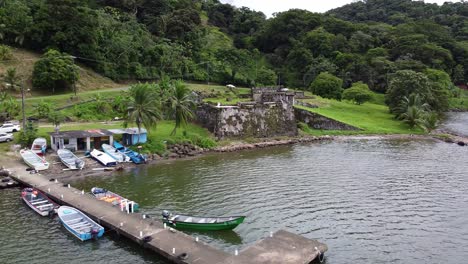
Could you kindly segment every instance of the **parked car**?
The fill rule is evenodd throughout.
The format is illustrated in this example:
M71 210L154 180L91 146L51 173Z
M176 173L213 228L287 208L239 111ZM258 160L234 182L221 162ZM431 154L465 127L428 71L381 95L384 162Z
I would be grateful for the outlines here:
M0 127L0 133L9 133L16 132L20 131L20 125L18 124L10 123L6 123L1 126Z
M5 133L0 133L0 142L8 142L13 140L13 134Z

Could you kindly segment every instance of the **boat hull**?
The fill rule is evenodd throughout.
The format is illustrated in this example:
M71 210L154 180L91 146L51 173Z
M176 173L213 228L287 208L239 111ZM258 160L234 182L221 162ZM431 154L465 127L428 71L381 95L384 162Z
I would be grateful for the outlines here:
M124 154L130 158L130 160L136 164L141 164L146 162L146 159L140 154L130 149L125 147L121 144L116 141L114 141L113 146L120 152Z
M90 152L91 157L92 157L103 165L108 167L115 166L117 165L117 161L113 158L107 154L97 150L95 149Z
M131 162L131 159L124 153L119 151L114 147L110 145L106 144L102 144L102 149L106 154L110 156L118 162L122 163L123 162Z
M21 150L20 153L21 157L22 157L24 162L30 167L38 171L44 170L48 169L50 164L43 158L42 158L32 151L30 150Z
M83 160L79 158L69 150L63 149L61 149L57 151L58 156L62 163L71 170L76 170L80 169L80 170L84 168L85 164Z
M22 199L26 204L29 207L37 213L42 216L48 216L54 213L57 208L60 206L53 201L43 193L35 189L31 188L24 188L21 193ZM34 192L34 197L33 195Z
M101 188L95 187L94 186L91 190L92 195L97 199L105 202L113 204L115 206L120 206L118 207L124 206L123 201L133 202L132 207L132 208L128 210L133 213L139 211L139 207L138 203L136 203L125 198L117 194L107 190Z
M192 223L177 221L172 221L165 218L163 218L163 222L167 224L168 226L173 227L177 229L185 229L205 231L231 230L235 228L244 221L245 217L241 216L236 218L232 220L219 223Z
M103 237L104 232L104 228L95 222L83 213L80 211L74 208L66 206L61 206L58 211L58 214L60 221L67 230L76 237L82 241L90 240L90 239Z

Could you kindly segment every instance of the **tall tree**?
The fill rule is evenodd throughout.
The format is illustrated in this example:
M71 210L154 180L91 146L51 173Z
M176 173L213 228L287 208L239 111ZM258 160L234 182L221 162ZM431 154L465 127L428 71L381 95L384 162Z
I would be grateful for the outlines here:
M139 134L138 138L138 142L140 142L140 138L141 130L142 126L149 130L151 128L156 127L157 121L161 119L160 101L155 92L154 86L147 83L143 84L141 83L132 86L129 91L130 95L130 100L128 106L124 124L126 126L130 123L134 123L137 125Z
M170 135L174 135L177 133L177 129L181 127L186 128L188 121L194 116L193 111L195 104L192 98L191 90L180 80L173 82L172 87L172 94L169 99L170 100L172 115L175 119L175 126Z
M34 66L33 75L32 80L34 87L42 89L51 89L53 94L58 89L62 89L71 88L74 83L78 80L78 67L74 65L73 57L67 54L51 49L46 52L41 59L36 62Z
M402 70L396 72L392 77L385 97L385 101L389 108L391 113L400 114L398 110L400 103L404 97L409 97L411 93L418 94L425 103L430 94L430 84L429 80L425 74L416 72L409 70Z
M321 72L311 84L310 88L313 93L320 96L324 98L328 98L340 100L343 89L342 88L343 83L341 79L327 72Z

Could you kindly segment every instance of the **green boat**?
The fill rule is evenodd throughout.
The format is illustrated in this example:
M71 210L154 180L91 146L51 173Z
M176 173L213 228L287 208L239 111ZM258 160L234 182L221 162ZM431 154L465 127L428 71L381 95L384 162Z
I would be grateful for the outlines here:
M206 231L225 230L229 230L233 229L243 222L246 216L219 217L199 217L183 215L172 215L169 211L164 210L162 214L163 216L163 222L169 226L178 229L183 229L202 230Z

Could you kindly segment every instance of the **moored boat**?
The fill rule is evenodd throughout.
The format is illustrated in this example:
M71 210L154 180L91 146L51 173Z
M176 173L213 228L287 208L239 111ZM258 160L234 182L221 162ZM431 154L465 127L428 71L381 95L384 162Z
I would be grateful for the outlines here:
M122 162L129 162L131 161L129 157L112 146L108 144L102 144L102 148L104 152L113 158L117 161L121 163Z
M83 169L85 162L81 159L79 158L69 150L67 149L58 149L57 154L62 163L67 167L72 170Z
M217 217L200 217L184 215L174 215L169 212L164 210L162 214L163 218L163 222L170 226L179 229L187 229L211 231L218 230L229 230L233 229L243 222L246 216Z
M21 196L23 200L29 207L42 216L47 216L53 214L60 206L49 198L43 193L36 189L32 188L24 188L22 191Z
M100 237L104 234L104 228L95 222L86 215L80 211L72 207L65 206L61 206L58 210L58 215L61 222L67 230L75 236L82 241L92 239L96 239Z
M47 140L44 138L36 138L33 142L31 149L33 152L40 156L44 154L47 147Z
M115 166L117 165L117 161L113 158L107 154L98 150L94 149L90 152L91 157L92 157L101 163L102 165L107 166Z
M98 199L121 207L127 209L128 206L128 212L136 212L140 209L138 204L123 197L106 189L102 188L94 187L91 190L92 195L96 197Z
M27 149L22 149L21 151L20 149L20 154L26 164L32 168L38 171L40 170L44 170L48 169L50 164L44 159L46 158L42 158L35 153L31 150Z
M131 159L131 161L135 163L136 164L140 164L146 162L146 157L141 154L123 146L123 145L116 141L114 141L113 144L116 149L120 152L123 153Z

